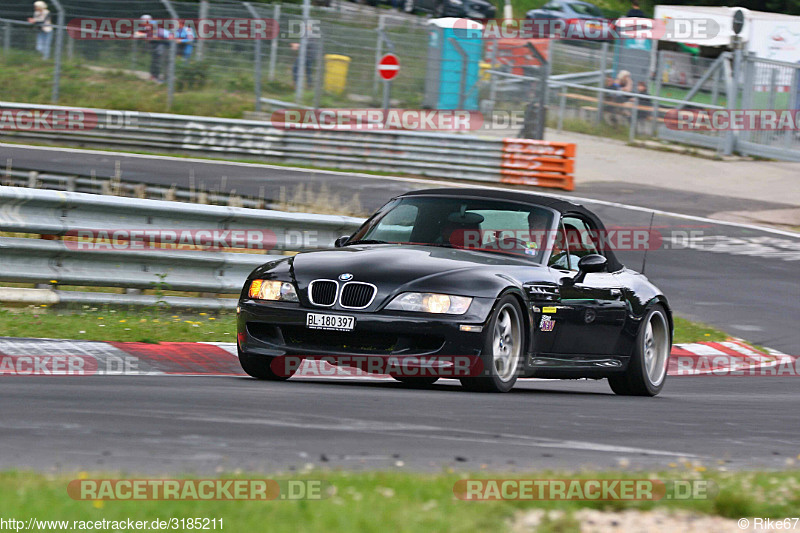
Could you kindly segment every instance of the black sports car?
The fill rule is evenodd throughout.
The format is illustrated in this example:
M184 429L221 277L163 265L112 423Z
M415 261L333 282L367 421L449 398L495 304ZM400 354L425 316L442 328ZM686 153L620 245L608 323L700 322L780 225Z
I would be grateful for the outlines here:
M268 262L252 272L244 286L238 308L238 349L243 370L259 379L287 379L295 369L275 364L286 357L323 356L337 364L363 367L354 361L412 360L411 367L428 373L385 372L408 384L425 387L441 377L459 377L467 390L508 392L519 378L607 378L616 394L654 396L664 385L673 332L672 315L665 296L642 275L624 267L600 237L606 230L594 213L572 202L521 192L486 189L434 189L407 193L391 200L367 220L353 235L339 238L331 249L302 253ZM467 373L450 374L457 356L471 360Z

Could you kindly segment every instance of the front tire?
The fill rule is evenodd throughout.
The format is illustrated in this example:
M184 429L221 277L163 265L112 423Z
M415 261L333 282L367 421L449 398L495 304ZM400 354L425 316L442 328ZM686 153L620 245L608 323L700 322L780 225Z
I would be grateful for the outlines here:
M480 358L482 368L479 377L461 378L461 383L465 390L480 392L507 392L513 388L518 376L524 355L526 336L521 306L514 296L506 295L499 300L489 321L484 338L484 345Z
M284 375L276 373L272 368L272 364L275 359L274 357L261 356L255 357L244 354L239 351L239 359L242 369L250 376L259 380L278 381L284 381L290 378L296 371L288 368Z
M669 355L671 351L671 333L666 313L662 305L656 305L645 315L637 337L637 342L626 371L622 375L609 377L609 384L615 394L627 396L655 396L662 390L667 376L667 370Z

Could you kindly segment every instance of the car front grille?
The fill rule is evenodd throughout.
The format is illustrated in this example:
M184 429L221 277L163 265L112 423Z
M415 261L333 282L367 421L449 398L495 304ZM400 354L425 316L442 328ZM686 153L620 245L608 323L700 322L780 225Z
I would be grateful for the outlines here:
M313 330L301 325L279 325L254 322L248 322L247 327L248 334L258 340L272 345L280 349L290 348L296 353L310 355L331 353L424 355L440 351L446 339L437 335L409 334L400 335L381 331L358 331L346 332Z
M312 304L320 306L331 306L335 303L338 291L338 282L331 280L326 280L322 279L312 281L309 286L309 298Z
M362 309L368 307L372 302L375 296L377 289L374 285L361 282L347 282L342 289L340 299L340 304L343 308L356 309Z

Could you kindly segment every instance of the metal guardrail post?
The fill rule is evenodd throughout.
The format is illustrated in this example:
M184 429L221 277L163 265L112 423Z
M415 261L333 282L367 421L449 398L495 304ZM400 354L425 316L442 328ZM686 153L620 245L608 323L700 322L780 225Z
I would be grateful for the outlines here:
M209 14L209 4L208 0L200 0L198 12L198 16L200 19L204 19L208 18ZM200 39L196 39L196 48L197 46L196 56L198 61L202 61L204 57L205 48L204 44L204 40Z
M633 102L633 106L631 110L631 120L629 134L629 142L633 142L636 136L638 112L639 99L638 94L634 93Z
M607 64L609 44L608 42L602 42L602 52L600 66L601 75L598 87L601 88L605 88L605 73L607 68ZM602 123L604 96L602 91L598 94L597 113L597 123L600 124Z
M272 40L271 45L269 62L268 77L269 81L274 81L277 58L278 47L280 35L281 4L273 4L273 19L278 31Z
M138 49L138 39L131 39L131 49L130 66L130 70L136 70L136 61Z
M552 65L550 59L540 55L534 46L530 45L542 63L542 68L540 72L541 85L540 94L540 113L538 126L538 139L544 140L545 135L546 119L547 111L549 79Z
M756 73L756 57L754 52L749 52L743 59L743 86L741 98L741 109L753 109L754 105L753 101ZM739 134L739 139L745 141L751 141L752 131L741 131ZM795 92L789 92L790 96L796 94Z
M51 100L54 104L58 101L59 97L60 86L61 66L63 47L65 23L65 12L59 0L51 0L58 12L57 18L56 39L54 57L54 65L53 82Z
M169 43L169 54L167 72L167 109L171 109L174 100L175 82L176 57L177 53L177 41L171 40ZM161 2L165 7L169 14L174 20L179 18L177 13L169 0L161 0Z
M664 68L663 51L658 54L656 73L655 86L654 93L657 98L661 96ZM659 106L659 100L651 100L652 104L652 135L655 137L658 130Z
M315 80L314 85L314 97L313 106L314 110L319 109L320 105L325 67L324 63L324 34L319 35L319 46L317 47Z
M380 60L383 55L383 44L385 24L385 15L379 15L378 26L376 30L377 38L375 52L375 62L373 76L373 94L377 94L380 81L380 78L378 72L378 67Z
M307 56L310 7L310 0L303 0L302 15L302 31L299 49L299 54L297 62L297 70L295 94L295 103L302 103L304 88L305 84Z
M203 61L203 54L205 54L205 39L195 39L195 46L197 46L197 52L194 54L198 61ZM204 19L208 18L208 0L200 0L200 5L197 10L197 18Z
M718 101L719 94L719 90L720 70L716 69L713 76L713 80L711 101L712 105L717 105Z
M4 26L4 37L3 42L4 50L4 54L7 55L10 53L11 38L11 34L12 28L11 23L7 21Z
M261 109L262 70L261 59L261 53L262 39L256 39L254 46L254 80L255 102L255 111L260 113ZM244 7L246 8L251 15L253 19L258 19L259 15L250 2L243 2Z
M566 96L567 88L562 86L559 90L559 111L557 127L557 131L560 132L563 130L563 123L566 104Z
M737 91L735 77L735 69L730 65L730 53L723 53L720 57L724 71L726 83L726 109L731 110L735 108L737 96ZM731 155L734 149L735 139L732 131L728 131L723 137L719 146L723 155Z

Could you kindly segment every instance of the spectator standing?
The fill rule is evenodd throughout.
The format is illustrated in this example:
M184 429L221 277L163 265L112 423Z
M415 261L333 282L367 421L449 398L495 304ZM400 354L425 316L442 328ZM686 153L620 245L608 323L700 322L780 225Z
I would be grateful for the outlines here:
M146 39L149 43L151 54L151 69L150 67L151 80L159 83L163 83L161 72L170 34L163 28L155 25L151 16L146 14L141 16L142 26L142 30L136 34L136 37Z
M45 60L49 59L53 28L52 25L51 15L45 1L36 1L34 4L34 13L33 17L28 18L28 22L32 24L37 28L36 49L42 56Z
M620 70L615 81L620 91L631 92L633 91L633 82L630 71L624 70ZM628 98L622 95L618 95L617 100L625 101Z
M638 81L636 89L636 93L638 97L638 105L647 107L652 105L647 85L644 81ZM647 119L650 115L650 111L640 109L636 112L639 119Z
M190 59L193 49L193 45L195 38L192 28L186 26L185 22L182 18L179 22L179 27L174 38L178 41L179 50L178 52L180 57L187 61Z
M633 0L631 5L631 9L626 13L626 17L631 18L646 18L645 13L640 9L640 5L638 0Z

